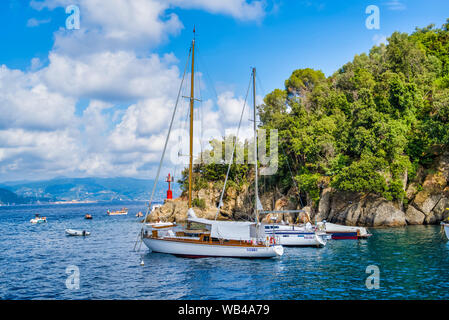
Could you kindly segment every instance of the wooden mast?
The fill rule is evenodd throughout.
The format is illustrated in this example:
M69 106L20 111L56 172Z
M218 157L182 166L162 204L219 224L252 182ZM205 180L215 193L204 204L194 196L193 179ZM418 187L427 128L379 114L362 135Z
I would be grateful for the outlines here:
M256 223L259 223L259 218L258 205L259 201L258 192L258 165L257 161L258 157L257 150L257 130L256 113L257 115L256 106L256 68L253 68L252 77L253 75L253 95L254 117L254 150L255 172L255 215Z
M191 76L191 83L190 106L190 140L189 163L189 185L188 204L188 208L192 208L192 191L193 169L193 124L194 102L194 65L195 43L195 27L193 31L194 35L192 42L192 53Z

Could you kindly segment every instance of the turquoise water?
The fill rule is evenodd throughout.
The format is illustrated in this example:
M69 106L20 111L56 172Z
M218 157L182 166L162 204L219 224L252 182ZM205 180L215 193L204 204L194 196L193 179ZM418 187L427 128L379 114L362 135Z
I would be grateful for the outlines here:
M133 248L140 226L134 214L144 210L145 203L127 203L52 205L36 206L0 207L0 299L7 299L449 299L449 284L447 280L449 261L449 243L440 235L440 226L420 226L392 229L372 229L373 236L367 240L330 241L325 248L286 248L283 258L266 260L216 259L211 258L191 260L160 254L151 254L143 244L140 253L133 252ZM366 268L370 265L376 265L380 271L380 289L366 289L365 282L367 277ZM66 288L66 267L76 265L80 272L80 289L71 290ZM92 233L90 237L67 237L64 232L65 228L86 229ZM124 206L130 209L128 216L108 217L105 213L107 209L116 210ZM37 212L48 218L48 224L32 225L28 222ZM95 219L90 221L83 218L86 213L91 213ZM145 261L145 266L140 266L141 257Z

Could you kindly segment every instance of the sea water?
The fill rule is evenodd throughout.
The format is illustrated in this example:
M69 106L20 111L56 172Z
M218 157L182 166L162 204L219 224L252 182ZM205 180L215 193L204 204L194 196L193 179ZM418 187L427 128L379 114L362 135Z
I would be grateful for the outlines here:
M0 207L0 299L7 299L449 299L449 283L446 278L449 273L449 244L442 234L439 226L411 226L403 228L371 229L372 237L365 240L332 240L323 248L285 248L284 257L265 260L229 259L223 258L185 259L163 254L150 253L144 243L138 252L133 250L141 225L135 214L140 211L145 212L145 202L42 205ZM90 231L91 235L87 237L72 237L64 235L67 228ZM106 210L117 210L123 207L129 208L128 216L106 216ZM34 225L29 222L36 214L47 217L48 223ZM93 214L93 220L84 220L86 213ZM369 285L377 281L377 286Z

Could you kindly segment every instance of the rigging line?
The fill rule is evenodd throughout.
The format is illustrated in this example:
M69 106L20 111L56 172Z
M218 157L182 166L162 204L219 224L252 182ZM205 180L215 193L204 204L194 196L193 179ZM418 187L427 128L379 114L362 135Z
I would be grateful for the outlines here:
M226 187L227 182L229 175L230 170L232 165L235 152L237 146L238 138L239 133L243 118L249 93L251 87L251 83L252 77L250 77L250 79L245 99L242 111L239 122L239 124L236 135L233 148L232 154L229 163L225 180L223 188L221 193L219 202L217 208L215 219L216 220L218 216L222 203L223 198Z
M259 85L260 89L261 88L260 92L261 90L264 97L266 94L266 92L263 86L262 87L262 82L259 76L258 75L257 73L256 75L256 80L258 81Z
M302 202L300 190L295 179L294 178L291 168L289 163L288 158L281 143L280 142L281 149L286 159L287 163L290 173L293 183L294 183L297 190L300 202L302 208L304 208L303 202Z
M176 114L180 97L181 95L182 88L184 81L186 72L190 58L190 56L192 49L190 49L185 69L183 75L181 83L175 105L168 132L165 142L159 165L155 179L153 187L152 192L148 206L143 222L141 230L141 242L142 240L143 230L152 204L154 195L157 185L161 169L164 159L170 136L170 135Z
M207 65L204 62L203 64L202 56L203 55L199 54L199 49L196 50L197 52L198 59L199 65L200 63L202 67L205 71L206 76L210 82L211 83L211 87L214 93L216 99L218 100L218 95L216 91L215 86L212 84L214 83L211 77L209 72L208 71Z

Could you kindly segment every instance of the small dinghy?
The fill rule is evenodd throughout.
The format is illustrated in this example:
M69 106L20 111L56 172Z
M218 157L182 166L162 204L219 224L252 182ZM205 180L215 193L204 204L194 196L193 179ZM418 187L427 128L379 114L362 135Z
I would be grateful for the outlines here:
M92 219L92 215L90 214L86 214L85 217L85 219L90 220Z
M66 229L65 231L67 235L72 236L89 236L90 234L90 232L83 230L82 231L80 230Z

